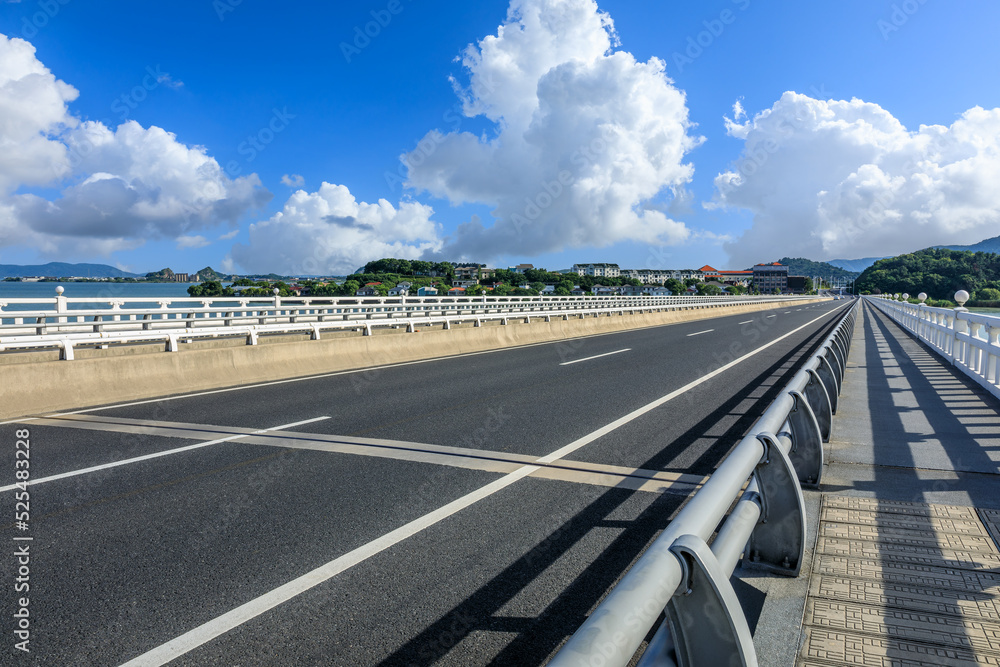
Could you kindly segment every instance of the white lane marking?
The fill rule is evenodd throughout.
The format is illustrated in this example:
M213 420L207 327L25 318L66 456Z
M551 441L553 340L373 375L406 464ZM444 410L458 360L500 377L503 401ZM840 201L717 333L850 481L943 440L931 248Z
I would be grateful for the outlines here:
M560 363L559 366L564 366L587 361L617 354L624 352L631 351L631 348L626 348L621 350L616 351L593 356L587 358L566 362Z
M753 320L749 320L742 322L738 323L738 325L742 325L752 323L755 321Z
M240 606L200 626L125 663L120 667L160 667L309 589L318 585L357 564L524 478L540 469L539 465L526 465L483 487L452 502L332 561L286 584ZM831 314L826 313L771 342L605 426L537 460L538 464L547 464L558 460L690 390Z
M29 487L44 483L112 468L193 450L243 438L275 431L281 431L298 426L329 419L329 415L257 431L251 433L239 434L223 438L172 449L114 462L108 463L28 481ZM16 484L0 487L0 492L5 492L18 488Z
M167 663L333 577L396 544L420 532L520 480L538 470L538 466L525 466L434 511L404 525L271 591L240 606L126 663L121 667L158 667Z
M672 400L750 358L831 314L834 310L820 316L749 353L652 402L593 432L536 461L541 464L548 464L562 458L605 435Z
M695 333L688 334L687 337L699 336L700 335L713 332L716 331L713 329L709 329L711 330L707 330Z
M622 331L616 331L586 335L552 341L525 344L509 347L396 363L327 373L220 389L136 401L44 415L48 417L86 413L183 399L285 384L381 370L442 361L446 360L504 352L512 350L556 344L633 332L641 329L672 326L676 326L685 322L679 322L671 324L661 324ZM18 423L33 418L25 417L2 423Z
M766 318L773 318L777 316L773 314L771 315L766 316Z

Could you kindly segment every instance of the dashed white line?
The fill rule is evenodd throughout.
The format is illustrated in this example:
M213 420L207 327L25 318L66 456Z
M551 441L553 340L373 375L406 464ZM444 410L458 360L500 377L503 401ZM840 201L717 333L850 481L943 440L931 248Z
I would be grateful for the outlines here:
M125 663L121 667L160 667L304 592L330 579L334 576L491 495L539 470L539 465L527 465L485 486L313 570L200 626ZM540 464L548 464L560 459L717 376L835 312L838 308L803 325L727 364L583 437L536 461Z
M690 334L687 335L687 337L692 337L716 331L713 329L709 329L711 330L707 330Z
M755 322L753 321L755 320L749 320L742 322L738 323L738 325L742 325Z
M626 352L631 350L631 348L627 348L612 352L606 353L572 361L560 363L559 365L562 366L570 365L591 360Z
M29 481L28 485L33 486L52 481L86 474L112 468L193 450L269 432L286 430L298 426L329 419L329 415L266 429L259 430L251 433L239 434L223 438L158 452L141 456L50 476ZM16 484L0 487L0 492L5 492L18 488Z

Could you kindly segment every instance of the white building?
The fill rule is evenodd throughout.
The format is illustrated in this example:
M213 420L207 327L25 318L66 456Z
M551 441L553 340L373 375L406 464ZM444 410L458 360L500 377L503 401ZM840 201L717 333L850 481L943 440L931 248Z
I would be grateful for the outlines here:
M593 263L589 264L574 264L571 270L581 276L604 277L619 277L621 274L621 270L618 264L610 263Z

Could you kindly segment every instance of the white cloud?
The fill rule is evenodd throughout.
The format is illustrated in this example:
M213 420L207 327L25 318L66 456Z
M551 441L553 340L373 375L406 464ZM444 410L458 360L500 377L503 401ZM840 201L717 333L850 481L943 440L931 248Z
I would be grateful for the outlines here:
M232 249L232 260L249 272L276 272L294 275L348 274L369 261L384 257L417 257L440 249L439 228L431 219L433 211L429 206L414 202L404 202L395 207L384 199L374 203L358 202L346 186L323 183L317 192L310 193L300 190L292 194L281 211L267 220L249 226L249 244L236 243Z
M934 245L971 243L1000 234L1000 191L995 187L1000 177L1000 109L971 108L950 126L922 126L911 132L882 107L856 99L849 101L822 101L788 91L770 108L743 122L726 119L730 134L746 141L741 158L730 170L716 177L716 202L708 205L744 208L754 212L753 227L726 248L736 265L773 260L782 256L802 256L817 260L877 256L906 252Z
M230 240L236 237L239 233L240 229L234 229L229 232L220 236L217 240Z
M305 180L303 176L296 174L290 175L286 174L281 177L281 183L289 187L296 188L300 188L304 186Z
M35 48L27 41L0 35L0 180L0 246L26 245L48 256L102 254L138 247L147 239L193 237L192 232L226 222L234 222L243 214L266 203L270 197L255 174L231 180L201 146L190 147L178 142L176 136L158 127L144 128L132 120L113 130L98 122L80 122L66 106L79 95L73 87L57 79L35 56ZM49 199L19 191L22 187L41 186L61 190L59 198Z
M204 247L211 244L204 236L198 235L192 236L180 236L176 238L177 245L177 249L195 249Z
M469 75L469 87L459 90L467 116L482 115L496 124L496 136L488 138L466 133L429 132L413 151L402 157L408 168L408 186L457 203L474 202L493 206L491 226L474 219L460 226L443 251L444 256L488 258L503 254L530 255L576 247L603 246L628 239L659 245L684 242L691 230L664 213L667 198L691 180L693 169L683 157L701 141L689 135L690 125L684 96L665 75L663 61L637 62L630 53L613 50L618 41L610 17L599 11L594 0L513 0L504 26L465 51L462 62Z

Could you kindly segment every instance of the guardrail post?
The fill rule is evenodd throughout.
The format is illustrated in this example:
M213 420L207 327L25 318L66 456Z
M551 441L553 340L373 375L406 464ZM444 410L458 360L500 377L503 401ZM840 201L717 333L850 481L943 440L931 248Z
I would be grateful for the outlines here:
M804 394L818 424L822 441L828 441L832 430L832 423L833 409L826 384L816 370L807 370L810 379L804 390Z
M806 531L806 516L803 497L796 473L787 454L783 451L775 435L761 432L757 437L765 447L765 454L754 473L761 499L762 512L760 521L751 535L748 550L750 562L775 573L793 577L798 576L804 556Z
M828 350L825 354L821 353L818 357L820 362L819 367L816 372L823 382L830 404L831 414L835 414L838 407L840 384L838 377L838 372L834 364L838 363L833 354ZM829 357L834 357L832 364Z
M788 419L792 437L792 445L789 456L801 485L811 487L818 487L823 468L823 438L818 421L805 396L797 390L789 393L794 401L794 406L789 414Z
M682 562L683 576L680 587L665 608L667 632L658 633L643 656L639 667L674 664L680 667L714 666L721 665L747 667L757 667L758 663L750 631L741 606L729 579L729 574L723 571L716 558L704 541L695 535L683 535L674 542L669 550Z

